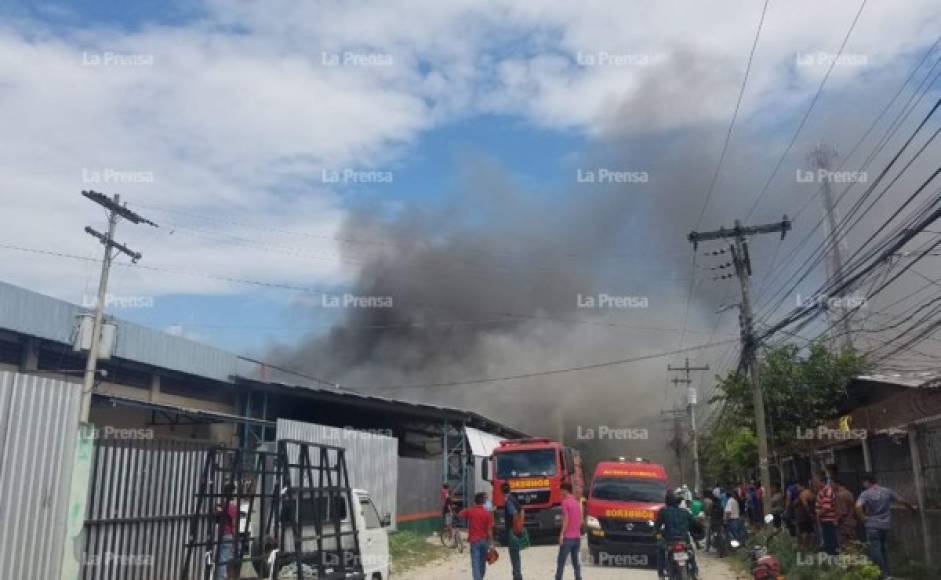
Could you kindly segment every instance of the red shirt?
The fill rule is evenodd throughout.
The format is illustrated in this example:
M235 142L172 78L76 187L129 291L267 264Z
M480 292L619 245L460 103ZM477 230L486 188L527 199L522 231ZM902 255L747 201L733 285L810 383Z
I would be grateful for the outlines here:
M223 517L222 528L223 535L233 536L235 531L235 522L239 517L238 509L234 501L229 501L226 507L225 513Z
M489 533L494 524L493 514L484 507L475 505L476 506L462 510L458 516L468 521L468 543L472 544L489 539Z

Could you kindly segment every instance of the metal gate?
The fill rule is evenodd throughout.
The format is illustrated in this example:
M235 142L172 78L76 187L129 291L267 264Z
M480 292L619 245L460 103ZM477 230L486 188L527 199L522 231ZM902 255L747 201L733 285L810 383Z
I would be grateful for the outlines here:
M82 580L163 580L180 577L194 500L207 450L214 445L210 443L163 439L146 439L147 431L105 432L96 440L86 521ZM192 578L196 579L200 576L194 571Z

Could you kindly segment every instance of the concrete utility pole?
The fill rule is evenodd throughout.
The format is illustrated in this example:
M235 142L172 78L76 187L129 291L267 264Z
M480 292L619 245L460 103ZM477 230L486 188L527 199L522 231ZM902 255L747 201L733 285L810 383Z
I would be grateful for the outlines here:
M825 239L831 241L827 251L827 270L828 278L833 280L836 285L840 285L844 279L843 244L839 237L838 226L839 217L832 197L831 180L832 162L837 156L836 150L831 146L819 143L807 158L816 170L814 174L822 184L822 196L826 218L826 235ZM828 320L831 324L832 343L836 343L838 338L844 350L849 350L853 348L852 335L851 316L845 314L850 310L845 303L845 297L838 297L842 302L836 313L829 306L826 311ZM839 319L839 324L833 324Z
M95 381L99 344L105 305L107 297L107 289L110 267L113 259L112 248L129 256L134 264L143 256L114 240L118 218L122 217L136 224L142 223L156 227L156 224L142 217L120 204L120 197L117 193L111 198L95 191L82 191L83 196L106 208L109 212L107 234L102 234L90 227L86 227L85 231L100 241L104 247L104 253L95 309L95 313L89 352L87 358L83 384L80 420L84 424L89 420L91 402Z
M675 408L669 411L661 411L661 415L664 416L663 422L672 424L672 436L668 442L668 444L675 453L681 479L685 482L686 472L683 451L686 447L683 435L684 430L682 420L685 413L682 409Z
M687 238L694 246L694 252L701 241L732 239L731 251L736 274L740 282L742 296L740 314L743 365L749 369L752 386L759 459L759 469L761 484L768 493L770 489L770 478L768 440L763 395L759 374L757 355L758 345L755 335L751 296L751 285L750 278L752 271L746 236L780 232L782 239L791 228L791 223L786 216L781 222L756 226L744 226L736 219L734 228L729 229L723 228L709 232L691 232ZM770 508L769 502L764 502L764 511L767 516Z
M683 384L687 385L687 413L689 422L692 446L692 455L694 471L693 484L694 493L699 494L701 490L701 475L697 428L696 424L695 407L697 403L697 393L695 387L693 387L690 375L691 371L707 371L711 368L708 365L696 367L691 367L688 358L686 358L684 367L674 367L668 364L668 371L676 371L685 372L685 378L674 377L671 381L674 385Z

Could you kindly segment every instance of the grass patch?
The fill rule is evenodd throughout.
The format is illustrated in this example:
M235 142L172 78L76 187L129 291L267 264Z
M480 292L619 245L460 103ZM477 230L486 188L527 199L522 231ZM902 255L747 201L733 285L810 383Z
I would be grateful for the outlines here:
M447 557L451 551L438 543L429 542L427 537L410 531L400 531L389 535L391 568L394 575L424 564Z

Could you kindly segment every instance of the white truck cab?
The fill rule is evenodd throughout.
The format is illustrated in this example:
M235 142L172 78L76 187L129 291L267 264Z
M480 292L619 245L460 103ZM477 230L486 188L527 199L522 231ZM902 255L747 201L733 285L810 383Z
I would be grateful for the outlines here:
M340 512L336 514L341 522L341 532L352 532L354 522L359 546L359 559L362 565L364 580L388 580L390 576L389 569L389 544L387 527L391 524L390 514L380 517L379 512L368 492L361 489L351 489L351 495L356 508L350 511L346 505L332 506L326 509L335 509ZM269 553L267 558L269 574L268 580L292 580L297 577L295 565L284 566L279 571L274 568L280 550L293 551L293 538L290 532L286 530L285 545ZM302 549L305 553L315 551L317 542L316 528L308 522L302 511L301 520ZM332 526L325 526L321 534L324 550L331 555L337 553L335 542L335 531ZM352 535L343 537L343 550L352 553L353 548ZM315 579L316 575L309 575L305 570L304 579Z

